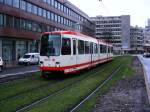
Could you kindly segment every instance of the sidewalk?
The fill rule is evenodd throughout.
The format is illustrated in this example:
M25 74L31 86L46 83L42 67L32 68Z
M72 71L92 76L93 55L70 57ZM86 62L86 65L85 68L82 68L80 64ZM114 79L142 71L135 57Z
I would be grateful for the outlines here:
M4 60L3 65L4 69L7 68L14 68L15 66L15 68L20 66L20 64L19 66L17 61L10 62L12 63L6 63Z
M40 71L39 68L39 66L37 65L25 66L21 65L19 66L10 66L6 68L5 67L1 73L0 71L0 78L8 77L9 76L20 75L24 74L37 72Z
M138 55L138 57L140 60L143 66L143 70L144 74L146 87L148 95L149 103L150 105L150 58L145 58L141 55Z

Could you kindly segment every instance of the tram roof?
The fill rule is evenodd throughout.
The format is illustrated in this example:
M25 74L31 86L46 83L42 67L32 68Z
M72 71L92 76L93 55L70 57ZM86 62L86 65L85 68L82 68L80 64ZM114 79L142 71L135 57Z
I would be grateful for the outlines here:
M51 32L46 32L42 33L42 35L49 34L59 34L66 35L64 34L69 35L75 35L80 36L84 38L87 38L94 39L100 42L101 43L105 44L109 44L111 46L113 45L111 43L107 43L103 40L101 39L97 39L93 37L85 35L81 33L73 31L53 31Z

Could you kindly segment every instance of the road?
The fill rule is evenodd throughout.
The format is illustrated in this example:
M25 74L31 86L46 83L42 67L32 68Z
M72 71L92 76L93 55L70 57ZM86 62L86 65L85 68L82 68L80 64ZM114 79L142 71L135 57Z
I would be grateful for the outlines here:
M19 75L29 73L35 72L39 71L39 67L36 65L37 66L33 65L35 66L21 66L9 68L4 68L2 72L0 72L0 78L11 76L15 75Z

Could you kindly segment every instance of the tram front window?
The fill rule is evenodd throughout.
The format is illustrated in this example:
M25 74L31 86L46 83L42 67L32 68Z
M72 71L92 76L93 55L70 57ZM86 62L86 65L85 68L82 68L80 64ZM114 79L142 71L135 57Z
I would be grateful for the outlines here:
M53 35L49 34L45 34L47 35L43 35L41 39L41 46L40 55L43 56L59 56L60 54L61 39L61 36L57 34L51 34Z

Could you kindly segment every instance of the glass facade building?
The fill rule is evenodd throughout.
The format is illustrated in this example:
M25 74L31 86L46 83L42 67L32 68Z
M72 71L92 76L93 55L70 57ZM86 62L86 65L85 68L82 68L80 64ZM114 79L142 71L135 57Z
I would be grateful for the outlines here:
M9 64L17 62L18 58L28 52L37 52L39 51L38 46L41 33L47 31L69 30L77 31L87 35L94 36L94 25L90 20L89 16L87 15L75 6L68 1L66 0L0 0L0 55L3 59L6 64Z

